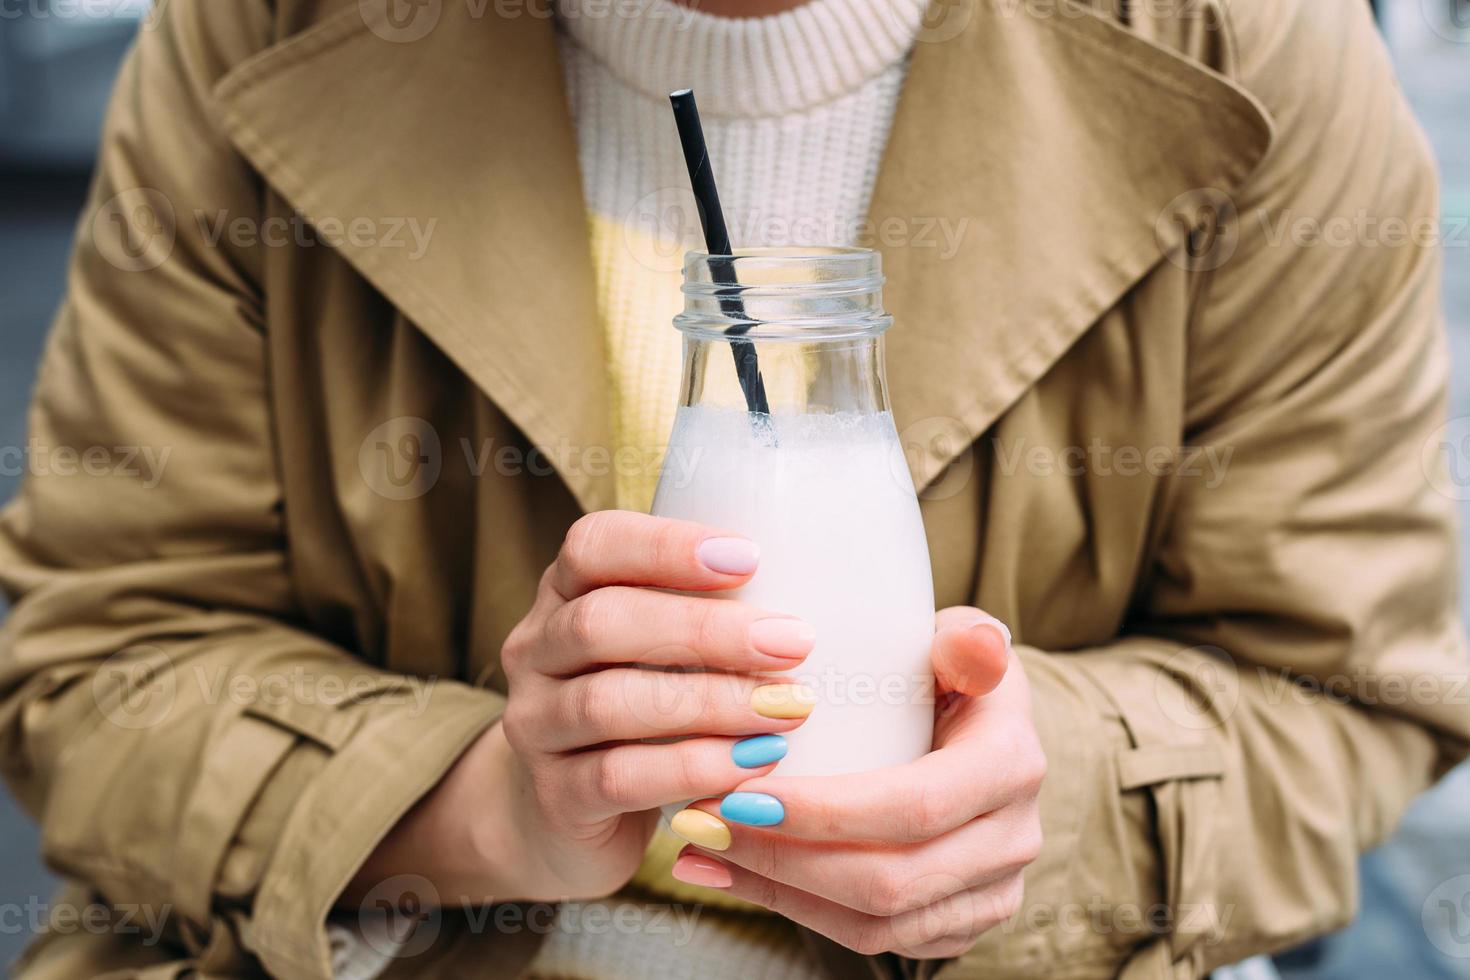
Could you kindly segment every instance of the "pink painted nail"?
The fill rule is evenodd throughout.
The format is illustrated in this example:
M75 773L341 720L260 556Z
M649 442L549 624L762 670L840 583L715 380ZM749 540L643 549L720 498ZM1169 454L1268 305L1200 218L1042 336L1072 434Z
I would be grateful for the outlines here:
M718 573L732 575L746 575L755 572L759 558L759 549L755 543L742 538L723 537L705 539L699 546L697 552L698 559L709 569Z
M1003 649L1009 649L1013 643L1009 628L999 620L989 619L980 622L968 628L977 632L982 629L989 629L999 636L1002 642Z
M753 622L749 628L749 638L752 646L757 650L771 656L792 659L803 658L811 652L814 646L816 635L814 627L799 619L768 618Z
M687 853L678 858L672 868L673 877L682 882L702 886L721 889L731 887L733 879L729 869L724 863L704 855L695 853Z

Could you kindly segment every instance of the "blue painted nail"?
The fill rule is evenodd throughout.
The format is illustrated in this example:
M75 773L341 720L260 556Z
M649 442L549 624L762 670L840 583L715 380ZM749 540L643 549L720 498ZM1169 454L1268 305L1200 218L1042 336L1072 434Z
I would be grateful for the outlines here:
M779 800L769 794L744 792L733 792L724 797L720 805L720 815L726 819L737 823L754 826L773 826L781 823L784 818L784 807Z
M782 735L769 734L744 739L735 743L732 749L732 757L736 765L745 768L758 768L775 762L787 755L788 747L787 741Z

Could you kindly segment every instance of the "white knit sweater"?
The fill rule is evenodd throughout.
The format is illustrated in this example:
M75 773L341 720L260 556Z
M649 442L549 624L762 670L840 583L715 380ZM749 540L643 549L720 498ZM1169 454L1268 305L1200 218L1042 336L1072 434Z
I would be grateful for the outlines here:
M647 464L635 473L619 468L619 506L647 509L675 407L681 347L670 320L680 307L680 268L685 250L702 248L700 226L668 101L670 90L694 88L732 242L741 246L850 244L859 239L912 45L923 20L924 0L814 0L778 16L740 19L707 15L666 0L560 0L561 49L577 135L611 383L614 431L621 448L633 448Z

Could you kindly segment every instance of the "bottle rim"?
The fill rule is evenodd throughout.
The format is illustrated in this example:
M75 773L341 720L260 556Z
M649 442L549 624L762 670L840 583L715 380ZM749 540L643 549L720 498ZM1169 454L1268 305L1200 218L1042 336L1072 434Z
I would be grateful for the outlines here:
M727 256L697 251L686 252L683 273L684 310L673 321L684 335L710 339L742 339L752 341L808 341L845 339L876 336L891 326L892 318L882 308L881 254L871 249L846 246L768 247L741 249Z

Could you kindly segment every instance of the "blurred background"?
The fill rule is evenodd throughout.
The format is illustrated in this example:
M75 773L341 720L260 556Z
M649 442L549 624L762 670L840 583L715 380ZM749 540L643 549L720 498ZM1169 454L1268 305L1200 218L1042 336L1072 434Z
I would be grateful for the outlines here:
M25 447L25 412L33 376L50 319L63 293L67 255L86 186L107 95L119 62L150 0L0 0L0 447ZM1363 859L1362 914L1346 931L1271 961L1255 960L1234 972L1247 980L1282 977L1288 980L1375 980L1390 976L1416 980L1470 978L1470 768L1461 768L1413 808L1394 840ZM1434 145L1442 168L1446 314L1455 366L1452 417L1470 417L1470 0L1382 0L1377 11L1405 89ZM37 831L6 794L0 791L0 964L11 962L28 940L31 909L48 902L54 884L37 859ZM11 497L21 476L13 451L0 455L0 502ZM1465 527L1470 530L1470 502L1465 502Z

